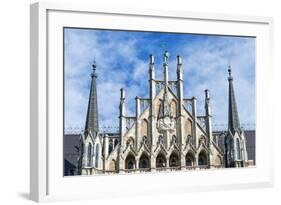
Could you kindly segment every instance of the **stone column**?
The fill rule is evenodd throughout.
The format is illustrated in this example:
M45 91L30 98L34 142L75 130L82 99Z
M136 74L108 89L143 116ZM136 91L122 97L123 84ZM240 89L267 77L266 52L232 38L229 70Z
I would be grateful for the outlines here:
M210 97L209 91L207 88L205 91L205 107L206 123L206 130L208 138L208 146L211 151L212 149L212 118L211 114ZM210 152L209 154L209 165L211 168L212 164L212 156Z
M136 131L135 136L136 134L136 143L135 145L137 150L139 149L140 145L141 138L140 133L140 128L141 120L139 119L140 113L140 98L138 96L135 98L136 102Z
M208 141L209 146L211 146L212 134L212 118L211 114L210 97L209 92L206 88L205 93L205 107L206 123L206 129L208 137L209 138Z
M182 151L184 148L184 124L183 105L183 85L182 66L182 61L180 56L178 54L177 59L177 90L178 100L177 113L177 117L178 127L177 125L178 130L177 133L179 141L180 155L180 166L181 168L185 166L185 158L182 153Z
M149 98L150 102L150 107L149 126L148 125L149 134L148 139L149 137L151 142L150 151L150 165L151 171L155 171L155 159L153 153L154 150L156 146L156 139L155 141L156 135L156 123L157 119L156 112L156 104L152 102L155 97L156 95L155 74L154 65L154 56L152 55L150 55L150 63L149 67L150 75L150 94Z
M149 80L150 84L150 98L153 99L155 98L156 93L155 78L155 74L154 61L154 57L151 53L150 58L149 70L150 78Z
M119 113L120 111L119 120L120 138L120 147L118 151L118 168L120 171L118 172L122 173L125 168L125 166L123 162L124 161L121 157L124 146L125 148L125 143L123 138L126 132L126 115L125 98L125 90L122 88L121 87L120 94L120 98Z
M123 141L123 137L126 131L126 114L125 97L125 91L122 87L120 91L121 93L120 100L120 104L119 108L120 112L119 118L120 122L120 138L121 144L122 146L124 142Z
M195 147L198 148L199 146L199 140L197 136L197 101L195 97L193 97L192 100L192 116L193 120L192 127L192 134L195 141Z
M104 161L103 165L103 169L106 170L108 169L107 165L106 160L108 156L108 151L109 153L108 149L109 145L108 139L108 135L106 134L104 137L103 149Z

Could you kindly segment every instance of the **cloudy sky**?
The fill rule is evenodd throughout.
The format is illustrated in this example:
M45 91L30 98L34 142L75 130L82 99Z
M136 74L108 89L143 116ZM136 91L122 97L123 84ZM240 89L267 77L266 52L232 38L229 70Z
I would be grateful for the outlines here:
M198 101L198 114L204 114L204 92L206 88L210 90L213 119L213 123L218 125L227 124L228 108L228 95L227 66L231 64L238 110L241 123L255 123L255 38L207 35L161 33L155 32L137 32L66 28L64 33L65 77L65 128L83 128L85 123L92 68L91 65L94 59L97 65L98 102L100 127L107 126L118 126L120 88L125 88L126 92L127 112L131 115L135 115L135 96L148 97L149 61L149 54L153 54L155 58L156 79L163 79L163 48L170 53L169 64L169 79L176 80L176 55L181 55L183 64L184 82L184 94L187 99L195 95Z

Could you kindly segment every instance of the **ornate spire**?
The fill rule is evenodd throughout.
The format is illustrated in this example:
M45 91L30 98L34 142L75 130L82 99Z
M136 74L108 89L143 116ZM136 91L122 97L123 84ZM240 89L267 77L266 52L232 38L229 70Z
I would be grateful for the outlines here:
M233 78L231 74L231 68L229 65L228 69L229 77L228 76L229 86L229 100L228 117L228 130L232 132L233 135L236 131L240 131L240 125L238 113L235 97L233 82Z
M95 138L99 130L98 115L97 93L96 78L97 78L96 69L96 64L94 60L92 67L93 67L93 71L91 75L92 79L88 105L87 115L86 119L85 130L87 132L91 132Z

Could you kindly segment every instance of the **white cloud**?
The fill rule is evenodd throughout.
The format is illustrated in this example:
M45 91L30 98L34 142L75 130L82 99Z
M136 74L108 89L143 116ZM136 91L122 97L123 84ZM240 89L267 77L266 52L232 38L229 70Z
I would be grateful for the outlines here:
M148 88L148 50L158 50L158 39L147 39L150 43L140 37L140 32L137 37L132 34L125 35L118 33L97 31L91 30L74 30L66 33L65 66L65 126L76 126L83 127L85 122L86 113L89 93L91 66L90 62L95 58L97 63L98 83L98 101L100 126L107 125L118 125L120 90L121 86L126 89L126 101L129 115L135 115L135 96L147 97L149 93ZM182 42L170 49L171 55L169 62L169 75L170 79L176 79L176 61L175 57L178 53L182 56L184 75L185 97L195 96L198 100L198 107L199 113L203 114L204 110L204 91L207 87L210 91L212 108L214 123L220 124L227 123L228 90L227 73L227 66L230 61L233 71L235 92L241 122L254 123L255 119L255 44L254 40L219 37L208 37L203 40ZM162 56L155 52L156 62L155 66L157 79L163 79ZM140 53L145 50L145 54Z

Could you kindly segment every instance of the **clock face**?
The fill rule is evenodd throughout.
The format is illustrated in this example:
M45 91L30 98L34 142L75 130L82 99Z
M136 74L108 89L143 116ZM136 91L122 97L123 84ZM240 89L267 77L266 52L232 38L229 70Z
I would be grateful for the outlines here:
M157 125L158 123L158 128L160 131L173 130L175 127L175 120L167 116L164 118L159 119Z

